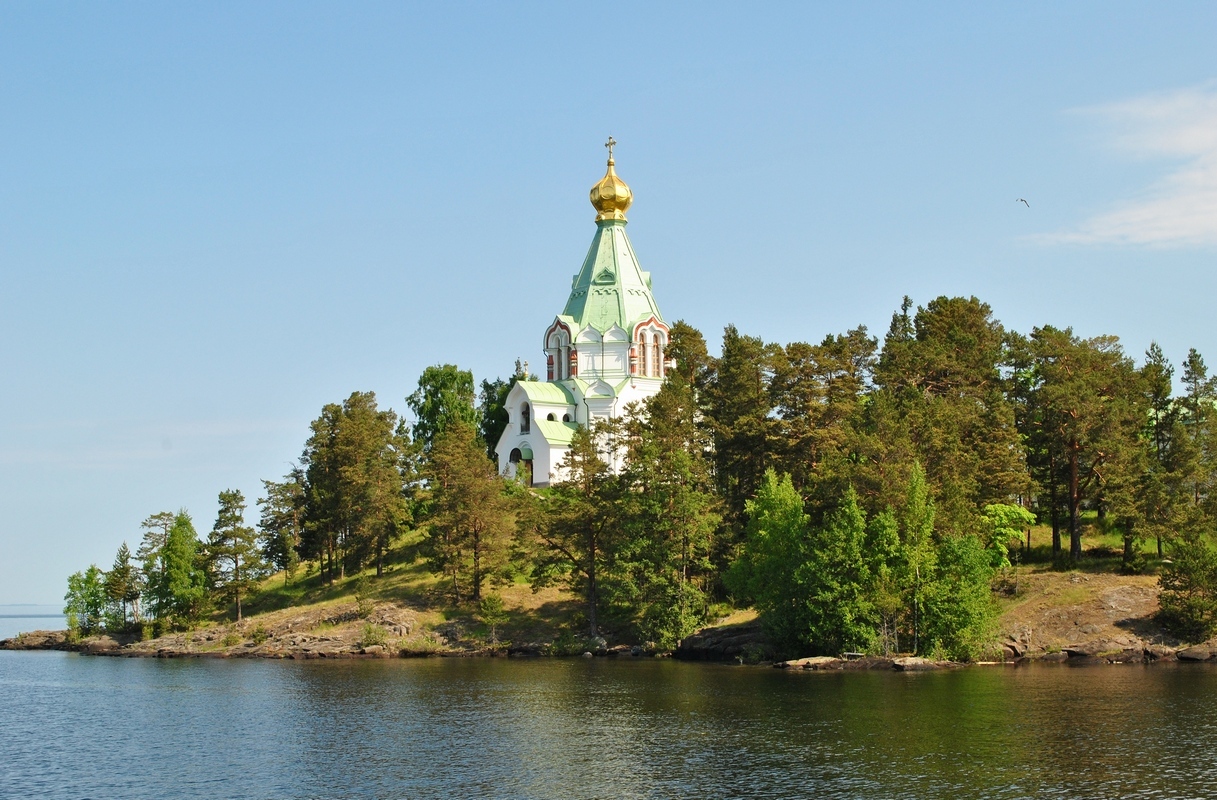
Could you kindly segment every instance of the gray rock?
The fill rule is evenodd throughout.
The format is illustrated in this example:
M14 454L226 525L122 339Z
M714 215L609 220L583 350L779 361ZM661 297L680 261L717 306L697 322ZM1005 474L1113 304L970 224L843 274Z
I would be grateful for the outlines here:
M1154 661L1166 661L1175 660L1176 652L1174 648L1160 644L1150 644L1145 646L1144 653L1147 660Z
M954 665L950 662L943 662L917 657L901 657L893 660L892 665L895 670L904 672L913 671L929 671L943 669Z
M1206 645L1198 645L1177 651L1176 656L1180 661L1207 661L1213 657L1213 649Z

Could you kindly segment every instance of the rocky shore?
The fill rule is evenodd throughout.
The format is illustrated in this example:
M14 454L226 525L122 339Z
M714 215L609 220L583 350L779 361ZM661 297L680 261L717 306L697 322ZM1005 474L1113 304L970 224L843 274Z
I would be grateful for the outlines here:
M144 641L135 636L97 636L71 642L65 631L37 631L0 641L0 650L69 650L93 655L172 658L180 657L313 659L419 657L521 657L559 655L618 657L660 656L669 654L626 644L611 645L603 639L488 643L484 631L475 633L432 612L428 615L394 602L369 605L339 603L269 612L237 624L213 624L191 632L177 632ZM1002 634L983 663L1064 663L1074 665L1217 661L1217 638L1197 645L1181 642L1171 637L1156 624L1158 586L1153 576L1044 572L1021 575L1017 593L1007 601L1000 623ZM847 654L841 658L804 658L782 662L753 612L738 612L734 616L683 639L669 655L679 660L773 665L781 668L812 671L880 669L911 671L955 668L957 663L902 656L882 657Z

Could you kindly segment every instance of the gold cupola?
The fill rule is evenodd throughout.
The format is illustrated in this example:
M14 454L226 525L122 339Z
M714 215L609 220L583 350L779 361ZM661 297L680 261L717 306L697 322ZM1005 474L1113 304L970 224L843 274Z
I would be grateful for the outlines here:
M591 188L590 201L597 212L596 221L611 220L626 220L625 213L632 203L632 190L614 171L613 147L616 143L611 136L605 146L609 149L606 175Z

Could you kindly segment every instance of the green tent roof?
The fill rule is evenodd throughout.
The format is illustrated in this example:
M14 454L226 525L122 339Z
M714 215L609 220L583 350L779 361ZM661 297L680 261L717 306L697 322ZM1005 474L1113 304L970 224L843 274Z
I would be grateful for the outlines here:
M531 403L540 403L554 405L575 405L575 398L568 388L557 382L521 381L518 384L526 394Z
M557 422L545 420L535 420L534 424L550 444L556 444L569 445L573 439L575 433L579 428L578 424L573 422Z
M597 230L581 269L574 279L571 292L563 314L574 319L578 329L590 326L600 331L608 330L615 324L628 331L635 324L653 315L663 320L651 291L649 274L641 269L625 231L626 220L608 219L597 222Z

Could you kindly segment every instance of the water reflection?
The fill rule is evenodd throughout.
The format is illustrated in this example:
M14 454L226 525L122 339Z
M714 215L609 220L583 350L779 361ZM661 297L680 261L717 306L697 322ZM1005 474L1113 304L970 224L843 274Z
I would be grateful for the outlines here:
M17 795L160 797L792 797L893 797L1196 796L1217 774L1217 670L1203 665L967 669L943 674L811 673L640 660L450 660L307 662L119 660L44 653L0 653L0 785Z

